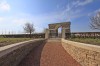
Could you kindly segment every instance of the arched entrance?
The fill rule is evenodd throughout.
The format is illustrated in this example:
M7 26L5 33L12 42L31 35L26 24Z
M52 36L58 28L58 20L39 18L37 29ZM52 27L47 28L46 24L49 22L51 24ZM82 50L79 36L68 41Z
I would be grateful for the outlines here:
M65 22L61 23L56 23L47 25L49 26L49 29L46 30L45 38L58 38L59 37L58 33L59 34L58 30L60 27L61 31L61 35L60 38L66 38L66 34L70 33L70 22Z

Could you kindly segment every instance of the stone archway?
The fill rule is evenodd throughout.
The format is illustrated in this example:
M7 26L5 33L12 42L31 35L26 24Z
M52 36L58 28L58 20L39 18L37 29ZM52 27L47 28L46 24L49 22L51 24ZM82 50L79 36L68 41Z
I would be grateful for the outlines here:
M46 30L45 36L46 40L48 38L58 38L58 28L61 27L62 28L61 32L61 36L62 38L66 38L69 37L65 35L70 33L70 24L72 23L68 22L63 22L61 23L56 23L47 25L49 26L49 29Z

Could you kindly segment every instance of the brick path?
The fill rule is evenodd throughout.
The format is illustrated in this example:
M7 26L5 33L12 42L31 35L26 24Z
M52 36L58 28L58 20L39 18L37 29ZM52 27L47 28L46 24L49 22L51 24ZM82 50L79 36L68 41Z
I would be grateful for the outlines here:
M30 54L26 57L25 58L19 65L20 66L82 66L77 62L65 51L60 42L47 42L46 44L42 44L34 49L34 50L30 52Z

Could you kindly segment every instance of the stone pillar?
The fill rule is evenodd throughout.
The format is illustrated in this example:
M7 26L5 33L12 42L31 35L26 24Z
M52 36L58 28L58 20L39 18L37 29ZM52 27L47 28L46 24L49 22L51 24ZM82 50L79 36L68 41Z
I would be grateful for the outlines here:
M65 36L66 40L68 38L70 38L70 29L66 28L65 31Z
M62 38L65 39L66 38L65 33L65 28L62 28Z
M46 29L45 35L45 39L48 39L49 37L49 29Z
M62 38L64 38L65 39L70 37L70 29L66 28L62 28Z

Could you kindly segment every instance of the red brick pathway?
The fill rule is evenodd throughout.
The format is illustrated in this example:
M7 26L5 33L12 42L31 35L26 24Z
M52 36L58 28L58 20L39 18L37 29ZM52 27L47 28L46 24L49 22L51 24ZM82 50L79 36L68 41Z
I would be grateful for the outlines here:
M60 42L47 42L46 44L42 44L34 49L35 50L31 51L31 53L26 57L25 58L19 65L20 66L82 66L77 62L65 51Z

